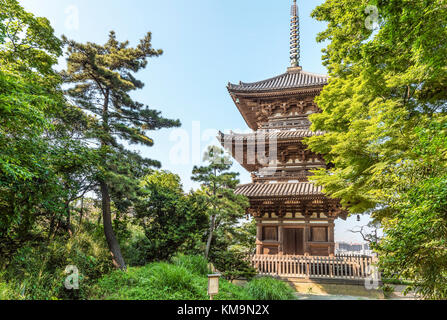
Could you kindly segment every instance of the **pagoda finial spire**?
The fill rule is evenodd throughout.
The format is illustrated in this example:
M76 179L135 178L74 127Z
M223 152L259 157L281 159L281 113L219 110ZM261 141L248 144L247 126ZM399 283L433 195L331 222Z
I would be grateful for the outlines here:
M291 12L291 24L290 47L290 53L291 67L294 68L299 67L300 63L300 36L299 17L299 13L297 4L297 0L294 0L292 5Z

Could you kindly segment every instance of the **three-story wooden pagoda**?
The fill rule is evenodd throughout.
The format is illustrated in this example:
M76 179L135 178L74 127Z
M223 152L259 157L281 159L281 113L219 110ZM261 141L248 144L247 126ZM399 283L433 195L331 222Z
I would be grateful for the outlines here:
M322 156L309 151L303 142L303 138L322 134L322 132L311 132L308 115L321 111L314 101L328 81L328 76L303 71L299 64L300 59L298 10L295 0L292 8L291 31L291 65L284 74L265 80L253 83L228 84L228 90L240 112L253 133L247 134L220 134L219 138L222 144L244 168L252 174L252 183L239 186L235 192L247 196L250 201L249 213L257 220L257 254L330 256L334 254L335 247L334 236L334 220L339 217L346 219L347 213L341 206L338 200L331 199L322 194L322 189L309 182L308 178L313 170L327 166Z

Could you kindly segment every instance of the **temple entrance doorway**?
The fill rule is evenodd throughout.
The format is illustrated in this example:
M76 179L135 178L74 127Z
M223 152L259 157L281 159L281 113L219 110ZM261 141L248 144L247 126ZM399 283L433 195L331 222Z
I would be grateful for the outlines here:
M284 254L287 255L304 255L304 229L302 228L285 228L284 231Z

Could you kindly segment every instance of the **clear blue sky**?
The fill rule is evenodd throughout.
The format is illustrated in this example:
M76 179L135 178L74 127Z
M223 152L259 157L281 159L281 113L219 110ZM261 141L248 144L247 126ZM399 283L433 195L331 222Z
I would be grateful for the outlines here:
M188 1L174 0L155 1L150 0L21 0L22 5L36 15L48 17L59 36L63 34L75 41L104 43L110 30L116 31L119 40L129 40L133 45L150 30L153 34L153 47L165 50L163 55L150 61L148 68L137 75L147 86L133 95L137 100L163 112L164 116L181 119L183 130L192 138L193 122L200 123L201 136L209 129L222 130L246 130L247 126L226 90L227 83L259 81L285 72L289 64L289 32L291 0L192 0ZM197 186L190 179L194 159L199 158L208 144L218 144L214 137L200 141L200 151L192 152L192 141L189 148L190 156L187 164L176 164L170 160L170 151L179 142L172 140L172 129L152 133L156 145L152 148L140 148L142 155L161 161L164 169L177 173L181 176L186 191ZM325 45L315 43L316 34L325 29L325 24L311 19L310 13L322 0L299 0L301 31L301 64L304 70L319 73L327 73L321 62L321 50ZM359 224L354 217L347 222L338 221L336 225L336 240L361 241L345 230L368 223L365 217ZM241 183L250 183L250 175L236 163L233 170L241 172Z

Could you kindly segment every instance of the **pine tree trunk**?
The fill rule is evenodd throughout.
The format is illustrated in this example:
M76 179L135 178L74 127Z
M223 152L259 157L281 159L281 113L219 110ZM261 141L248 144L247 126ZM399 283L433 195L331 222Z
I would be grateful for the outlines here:
M211 218L210 228L209 230L209 234L205 251L205 258L208 259L210 249L213 235L214 230L215 226L215 221L216 217L214 214Z
M126 270L126 265L123 257L121 251L120 246L117 239L113 229L111 215L110 196L107 184L104 182L100 182L102 198L102 203L103 223L105 236L107 241L110 252L112 256L113 263L118 269Z
M215 228L215 224L216 216L215 214L211 216L209 234L205 251L205 258L208 259L214 230ZM217 189L215 184L213 182L213 196L216 196L216 191ZM218 175L217 174L217 171L215 167L214 169L214 176ZM214 202L213 205L214 210L216 209L216 205Z
M100 185L102 198L102 214L104 230L105 235L112 258L113 263L118 269L126 270L126 265L123 257L121 251L120 246L113 229L111 215L111 203L109 190L106 181L100 181ZM104 94L104 102L102 116L103 123L102 124L104 132L109 133L109 103L110 91L107 89ZM108 144L101 138L101 147L104 147Z

